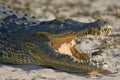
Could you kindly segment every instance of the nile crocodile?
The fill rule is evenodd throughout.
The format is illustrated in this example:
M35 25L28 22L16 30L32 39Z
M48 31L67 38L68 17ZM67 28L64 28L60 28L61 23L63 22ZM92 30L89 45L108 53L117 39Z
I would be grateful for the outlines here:
M75 47L76 43L75 39L78 38L84 39L85 38L90 38L87 36L91 35L95 37L106 36L110 34L112 27L110 23L102 19L99 19L93 22L88 23L76 21L77 20L68 19L62 20L56 19L48 21L39 21L34 17L30 17L26 14L23 15L19 14L15 11L9 8L5 5L4 4L0 4L0 63L5 64L23 64L34 65L38 65L46 67L51 67L59 70L71 72L82 72L80 71L90 72L94 71L101 72L107 70L106 68L107 64L102 61L96 62L98 61L92 60L90 56L81 51L78 51ZM69 52L64 51L62 48L63 43L69 46Z

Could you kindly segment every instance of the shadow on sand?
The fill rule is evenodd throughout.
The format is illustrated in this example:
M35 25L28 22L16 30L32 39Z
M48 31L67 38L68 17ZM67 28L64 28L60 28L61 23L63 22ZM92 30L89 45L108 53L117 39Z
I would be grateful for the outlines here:
M73 75L85 77L88 77L88 74L83 72L78 73L72 72L66 72L62 71L52 68L48 67L50 68L46 67L44 67L33 65L10 65L12 64L8 65L4 64L0 64L0 67L11 67L17 69L18 68L28 72L28 73L33 70L37 70L35 71L42 69L51 69L56 73L64 73L62 72L67 73L69 73L67 74Z

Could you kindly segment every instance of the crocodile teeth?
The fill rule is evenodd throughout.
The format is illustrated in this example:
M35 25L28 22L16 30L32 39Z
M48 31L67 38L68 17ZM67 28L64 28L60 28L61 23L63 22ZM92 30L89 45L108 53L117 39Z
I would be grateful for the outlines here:
M107 33L107 36L111 34L111 30L109 28L106 33Z
M99 67L99 62L96 63L97 67L98 69Z
M90 62L89 65L91 65L95 66L96 64L94 62Z
M111 34L111 28L105 28L101 29L101 32L99 32L103 35L108 36Z
M103 67L104 69L108 69L108 64L106 63L104 63Z
M85 61L81 60L79 61L82 63Z

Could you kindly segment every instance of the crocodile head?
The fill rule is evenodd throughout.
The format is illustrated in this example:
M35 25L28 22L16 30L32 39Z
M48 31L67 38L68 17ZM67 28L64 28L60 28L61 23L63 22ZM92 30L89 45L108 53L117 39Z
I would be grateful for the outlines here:
M50 22L45 22L40 24L43 28L40 27L39 25L38 28L36 28L37 30L35 30L35 32L33 32L34 34L32 35L32 37L30 36L30 38L28 40L31 40L31 42L30 43L35 44L35 46L37 46L38 48L34 48L35 50L29 49L31 51L31 50L34 51L34 52L31 52L34 53L34 55L37 55L38 56L38 53L41 53L43 51L44 53L46 53L48 56L49 54L51 54L55 56L52 56L52 58L57 58L60 57L59 59L55 59L59 61L59 59L62 60L63 62L65 62L63 58L64 58L65 55L69 55L67 52L65 55L63 55L64 53L62 54L61 53L64 51L60 52L58 51L58 49L62 49L58 47L61 47L61 45L67 42L69 43L73 39L77 37L80 37L80 38L87 38L89 35L91 35L96 37L96 36L108 36L110 33L111 32L112 28L111 24L106 21L102 19L100 19L94 22L91 22L91 23L80 23L81 22L73 21L73 22L71 22L72 20L67 21L69 20L59 21L57 23L54 23L55 20ZM73 68L75 68L77 71L80 68L84 70L88 70L89 71L95 70L96 71L97 70L99 72L103 71L103 70L106 70L108 68L108 64L104 63L103 61L97 62L96 61L90 61L89 58L88 61L85 61L84 62L80 60L77 59L79 63L76 64L74 63L74 60L71 61L72 60L67 58L68 62L69 62L69 59L72 64L70 64L70 66L67 67L71 67L73 65ZM49 48L52 49L54 52L51 52L48 49ZM42 31L39 31L43 29L45 30L42 32ZM48 48L44 47L46 44ZM38 50L38 52L35 54L35 51L37 51ZM42 50L41 52L39 52L39 50ZM69 64L66 62L65 64ZM63 47L66 50L66 48ZM37 58L39 60L39 57ZM68 68L65 68L64 70ZM79 23L80 25L78 25ZM48 26L47 28L46 26ZM41 29L39 30L39 28ZM50 45L48 45L50 43ZM48 52L49 54L47 54ZM56 57L55 55L57 55ZM62 58L61 56L63 56ZM74 66L73 64L75 64ZM61 61L59 62L60 63ZM62 66L60 67L61 68ZM75 24L75 23L77 23ZM77 25L75 26L75 25ZM36 31L38 31L36 32ZM30 45L30 46L32 46ZM41 47L41 46L43 46ZM38 49L36 50L36 49ZM56 53L54 54L54 53ZM60 53L58 54L58 53ZM66 58L65 59L66 60ZM52 65L54 67L54 66ZM45 29L44 29L45 28ZM48 30L49 29L49 30ZM47 31L46 31L47 30ZM33 37L33 38L32 38ZM71 45L70 45L71 46ZM73 46L72 47L73 47ZM69 51L68 51L69 52ZM84 54L84 53L83 53ZM70 56L69 56L70 57ZM51 59L51 58L50 58ZM63 60L62 59L63 59ZM72 62L73 62L73 63ZM84 67L83 67L84 66ZM71 70L72 70L72 69Z

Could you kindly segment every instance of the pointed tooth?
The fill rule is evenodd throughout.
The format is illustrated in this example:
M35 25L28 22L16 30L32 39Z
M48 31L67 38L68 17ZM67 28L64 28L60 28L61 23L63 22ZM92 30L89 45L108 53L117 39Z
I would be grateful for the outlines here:
M104 64L103 68L106 69L108 69L108 64L106 63L102 63Z
M92 59L90 57L89 61L92 62Z
M109 30L109 36L111 34L111 30Z
M109 33L109 27L107 30L107 33Z
M96 66L97 64L97 68L99 68L99 62L97 60Z
M87 62L90 62L88 59Z
M109 34L108 30L106 33L107 37Z

